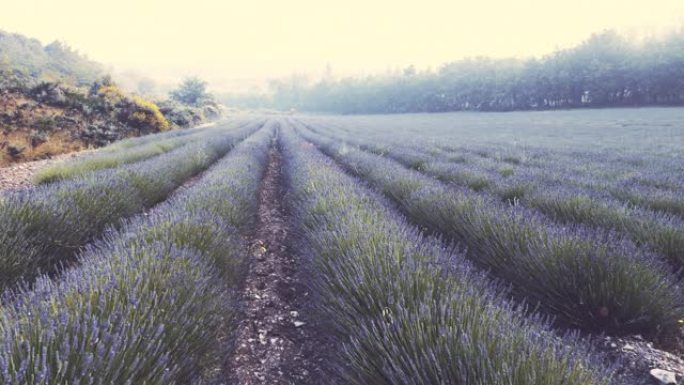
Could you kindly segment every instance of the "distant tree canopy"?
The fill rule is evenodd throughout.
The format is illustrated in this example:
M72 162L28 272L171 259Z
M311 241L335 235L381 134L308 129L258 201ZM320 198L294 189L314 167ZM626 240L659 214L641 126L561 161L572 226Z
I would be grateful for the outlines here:
M436 71L417 72L411 65L399 74L358 78L348 78L337 81L325 79L311 86L295 78L272 82L272 96L268 107L341 113L379 113L432 112L466 110L495 111L589 107L660 105L684 105L684 33L674 34L665 39L648 41L642 44L633 44L614 32L608 31L593 36L577 47L556 52L541 59L505 59L473 58L446 64ZM253 96L246 100L254 102Z
M6 77L10 74L16 78L21 78L24 82L35 81L62 81L73 85L80 86L89 84L102 76L103 70L101 65L88 59L61 42L56 41L44 47L38 40L28 38L18 34L13 34L0 31L0 71Z
M207 82L204 81L196 77L192 77L184 80L177 89L172 91L170 95L172 99L184 104L192 106L200 106L213 100L212 95L207 90Z

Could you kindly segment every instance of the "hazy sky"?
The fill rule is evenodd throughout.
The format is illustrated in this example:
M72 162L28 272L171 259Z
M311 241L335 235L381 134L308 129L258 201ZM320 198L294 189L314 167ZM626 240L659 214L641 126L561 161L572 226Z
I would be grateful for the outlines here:
M0 0L0 29L35 37L46 43L56 39L63 40L95 60L112 65L117 69L134 68L160 75L172 73L194 73L213 78L236 79L254 79L281 76L295 72L322 72L328 62L336 74L376 72L414 64L419 68L432 67L467 56L486 55L498 57L541 55L557 49L574 45L596 32L609 28L625 32L658 33L684 24L684 0L428 0L412 1L390 0L347 0L334 2L322 0L260 0L242 1L198 0L186 1L164 0Z

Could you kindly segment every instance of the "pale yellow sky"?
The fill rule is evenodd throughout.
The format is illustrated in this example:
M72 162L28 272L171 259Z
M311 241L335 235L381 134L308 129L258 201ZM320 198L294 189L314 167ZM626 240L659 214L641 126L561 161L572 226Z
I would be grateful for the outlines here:
M186 1L164 0L0 0L0 29L35 37L46 43L56 39L63 40L95 60L112 65L118 70L133 68L160 75L185 72L227 79L254 79L281 76L295 72L321 72L329 62L336 74L368 73L415 64L419 68L432 67L467 56L486 55L498 57L541 55L557 49L574 45L596 32L609 28L629 33L657 33L684 25L684 0L460 0L382 1L360 0L329 1L321 0L266 0L238 1L200 0Z

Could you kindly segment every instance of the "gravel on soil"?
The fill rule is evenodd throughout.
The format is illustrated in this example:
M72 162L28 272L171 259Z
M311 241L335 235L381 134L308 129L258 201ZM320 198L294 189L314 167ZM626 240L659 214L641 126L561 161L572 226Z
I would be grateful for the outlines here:
M92 152L92 149L83 151L57 155L47 159L22 163L15 164L5 167L0 168L0 192L7 190L16 190L25 188L29 188L34 186L32 179L35 174L42 169L55 164L63 162L67 160L79 157Z

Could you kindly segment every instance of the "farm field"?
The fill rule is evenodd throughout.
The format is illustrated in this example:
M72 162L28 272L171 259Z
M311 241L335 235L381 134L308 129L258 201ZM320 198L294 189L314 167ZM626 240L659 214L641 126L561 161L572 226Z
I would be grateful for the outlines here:
M34 187L0 193L0 384L480 384L647 385L669 376L681 382L684 367L684 108L646 108L540 112L418 114L357 116L295 115L249 116L200 129L167 132L118 142L89 154L40 170L34 177Z

